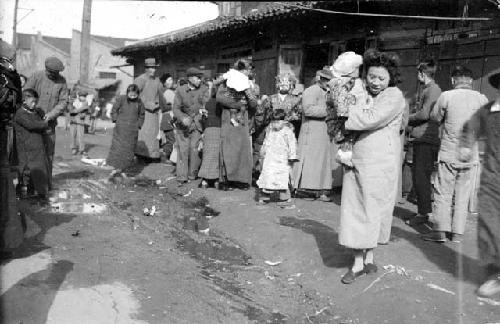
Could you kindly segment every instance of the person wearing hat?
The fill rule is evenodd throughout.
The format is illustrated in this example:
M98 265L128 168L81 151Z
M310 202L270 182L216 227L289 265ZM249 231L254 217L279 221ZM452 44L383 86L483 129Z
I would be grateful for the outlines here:
M474 159L474 148L479 138L485 138L485 146L479 192L479 215L477 232L479 255L479 259L486 269L487 278L479 287L477 294L482 297L490 297L500 292L500 180L500 71L489 76L489 82L497 91L497 98L480 108L464 126L459 147L459 159L463 162L468 162Z
M430 114L430 119L438 123L442 128L440 146L437 161L437 175L433 181L434 197L432 217L433 231L421 237L425 240L443 243L448 239L453 242L459 243L465 229L474 172L479 162L479 153L477 144L472 147L471 158L468 162L459 162L458 155L459 142L463 126L474 114L478 110L489 101L485 96L472 88L473 82L472 71L464 66L458 66L451 72L451 79L454 89L443 92L437 100Z
M294 189L314 194L315 197L323 201L330 201L329 195L332 185L331 163L332 159L331 145L327 131L327 126L325 120L327 113L326 97L328 90L328 83L333 77L332 73L327 67L317 72L319 79L316 83L305 90L302 97L303 121L298 140L298 153L299 161L294 164L293 173L293 185Z
M160 116L163 110L167 109L167 104L163 95L164 90L163 85L158 77L155 76L156 70L159 66L154 58L146 58L144 64L145 68L145 72L135 79L134 82L139 88L140 92L140 98L144 105L146 112L143 126L139 132L137 145L135 151L136 156L137 156L145 161L158 160L161 156L159 143L161 138L160 121Z
M60 74L64 69L63 62L56 57L52 56L45 59L45 70L35 72L26 82L24 89L34 89L39 95L38 106L44 111L46 120L48 120L49 128L44 137L44 143L46 150L47 157L49 161L49 190L52 190L52 165L55 149L55 143L56 139L55 128L57 124L57 118L63 114L66 108L69 94L66 79Z
M89 114L89 106L87 100L88 92L81 90L77 92L77 97L72 104L69 109L70 119L70 131L71 143L70 147L73 155L82 154L80 155L86 156L84 139L85 123L86 116Z
M202 84L201 77L205 74L200 70L192 66L186 71L188 83L178 87L175 94L173 106L175 128L175 139L178 150L178 158L176 168L177 180L181 183L196 179L201 162L199 154L198 147L203 129L201 122L202 112L204 111L204 107L210 96L207 85Z
M348 167L352 167L352 146L357 137L358 133L345 130L344 124L348 117L349 108L358 101L363 99L366 95L360 75L359 69L362 64L363 60L362 56L350 51L341 54L330 68L334 77L329 83L330 92L327 101L327 110L328 114L326 120L328 133L332 142L332 152L336 158L332 159L333 187L341 187L342 183L342 163Z

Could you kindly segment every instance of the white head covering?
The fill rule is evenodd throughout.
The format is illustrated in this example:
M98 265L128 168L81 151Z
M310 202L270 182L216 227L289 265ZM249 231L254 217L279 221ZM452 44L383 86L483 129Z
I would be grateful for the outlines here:
M226 85L230 88L232 88L239 92L247 89L250 88L250 83L248 77L244 74L234 69L231 69L223 75L223 79L227 80Z
M363 59L361 55L359 55L352 51L348 51L343 53L336 59L331 68L334 77L339 77L346 76L350 74L362 65Z

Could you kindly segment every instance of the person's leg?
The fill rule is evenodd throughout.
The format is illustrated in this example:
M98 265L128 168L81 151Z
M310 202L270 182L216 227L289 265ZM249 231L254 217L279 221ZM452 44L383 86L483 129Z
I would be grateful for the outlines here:
M452 210L452 203L456 178L456 171L450 163L440 161L438 165L438 171L434 184L434 210L432 214L433 230L435 231L427 235L423 235L423 239L432 241L443 242L445 241L445 232L451 231L451 222L452 218L451 214Z
M201 133L196 130L189 134L189 151L188 178L194 180L197 176L199 168L201 164L200 154L198 150L198 146L201 139Z
M170 131L164 131L166 142L165 140L165 144L163 147L165 155L167 160L170 158L171 153L172 153L175 140L175 136L173 130L168 130Z
M77 136L77 125L72 123L71 123L69 127L70 132L70 136L71 140L70 148L73 154L74 154L78 153Z
M468 207L470 199L470 194L472 186L472 179L474 168L467 168L458 170L456 183L455 186L455 197L454 202L453 215L451 227L452 236L456 234L462 235L465 230L466 221L468 213Z
M434 167L437 151L436 147L434 145L423 143L416 143L414 146L414 152L415 156L414 160L415 170L415 180L414 184L417 197L418 215L426 215L432 213L432 194L431 177Z
M80 153L86 152L85 151L84 134L85 130L85 126L83 125L77 125L77 138L79 150Z
M364 251L359 249L353 249L354 262L351 268L342 278L341 281L342 283L347 284L353 283L356 279L358 277L364 274L365 274L364 267Z
M188 173L189 151L189 137L184 136L184 132L175 130L175 136L178 147L177 162L176 168L177 180L180 181L188 181Z
M48 178L49 191L53 189L52 184L53 161L55 150L55 144L56 140L55 127L54 127L51 134L45 134L43 138L44 142L45 150L48 162L49 171Z

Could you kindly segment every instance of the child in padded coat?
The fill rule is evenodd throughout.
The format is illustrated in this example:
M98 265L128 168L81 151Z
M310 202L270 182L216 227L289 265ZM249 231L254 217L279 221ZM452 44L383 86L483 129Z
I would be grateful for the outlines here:
M347 131L344 126L349 114L349 108L355 105L359 100L366 100L366 92L364 89L363 84L359 76L359 69L363 60L361 56L352 52L345 52L338 57L331 68L334 78L329 82L330 92L327 102L327 109L328 115L326 119L330 139L340 146L338 152L336 152L338 161L348 167L352 167L352 147L358 135L357 132Z
M267 194L271 195L275 193L279 194L280 203L285 206L291 204L290 185L290 177L292 164L297 161L296 149L297 143L294 133L294 129L292 124L285 120L286 112L282 109L275 109L272 113L272 120L266 131L266 137L260 151L261 156L263 160L261 173L257 183L263 194ZM265 203L270 201L269 199L261 198L258 203Z
M47 159L43 142L43 137L45 132L49 127L47 121L42 118L43 111L36 107L38 100L38 93L32 89L25 89L23 92L23 106L17 110L14 119L14 126L16 138L16 146L18 155L21 192L24 199L29 191L35 191L39 198L46 199L48 194L49 172L49 163Z
M241 97L241 93L251 88L251 83L248 76L251 69L251 65L247 60L241 59L236 62L233 69L231 69L223 75L223 79L226 80L226 85L228 89L228 95L236 99ZM246 108L244 104L240 110L236 109L230 109L230 120L232 125L236 127L236 126L243 125L244 121L244 115Z

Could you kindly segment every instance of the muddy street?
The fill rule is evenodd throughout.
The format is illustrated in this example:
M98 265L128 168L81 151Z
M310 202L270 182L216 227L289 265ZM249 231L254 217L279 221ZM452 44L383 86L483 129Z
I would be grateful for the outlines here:
M179 188L174 178L173 167L160 163L136 166L128 180L106 182L108 170L100 166L88 165L70 154L68 133L58 128L54 183L56 188L49 205L41 205L28 199L20 201L20 209L26 220L26 237L16 259L1 264L2 323L404 323L500 323L500 300L477 298L474 292L482 275L476 249L476 219L469 219L463 244L436 244L421 240L417 234L427 229L406 226L401 219L415 210L408 202L396 207L391 243L378 248L375 255L379 270L377 274L363 277L351 285L343 285L340 280L351 261L348 251L338 245L337 234L340 196L336 195L333 203L296 200L296 209L281 209L273 205L256 205L254 190L225 192L199 189L197 180ZM97 134L85 136L91 158L106 158L112 130L102 128Z

